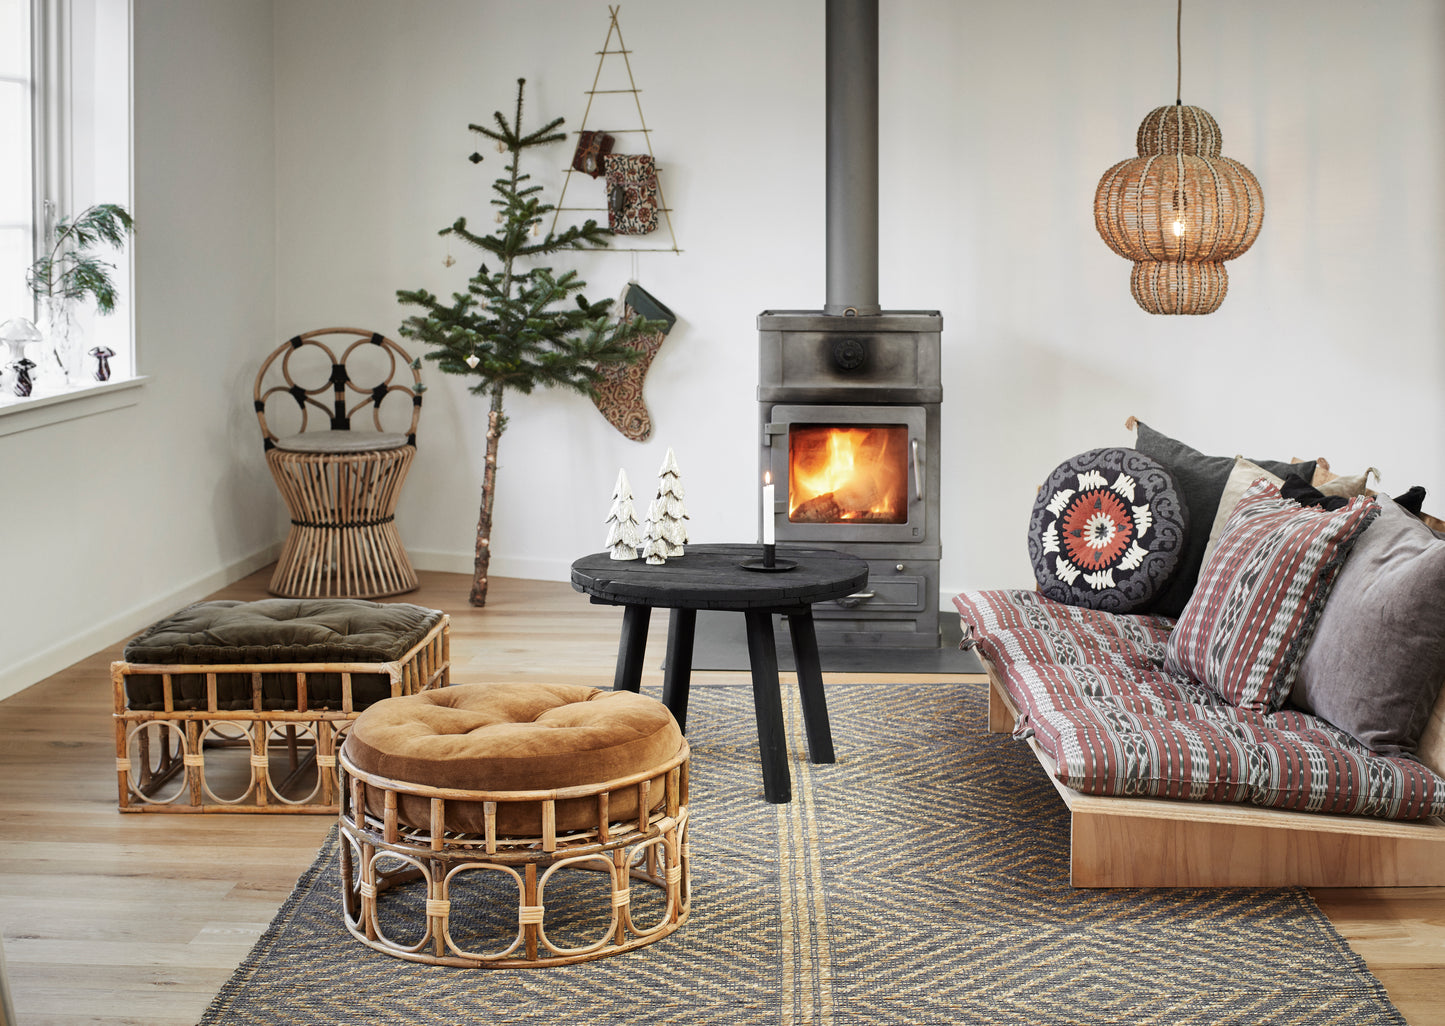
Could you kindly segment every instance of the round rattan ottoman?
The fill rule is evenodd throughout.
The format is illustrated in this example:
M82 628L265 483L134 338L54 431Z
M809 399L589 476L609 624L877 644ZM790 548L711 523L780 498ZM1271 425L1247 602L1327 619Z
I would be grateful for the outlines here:
M689 748L663 703L639 694L567 684L462 684L378 702L358 716L339 755L342 801L339 825L344 916L350 933L363 943L402 959L459 967L536 967L585 961L640 947L675 932L691 911L687 841Z

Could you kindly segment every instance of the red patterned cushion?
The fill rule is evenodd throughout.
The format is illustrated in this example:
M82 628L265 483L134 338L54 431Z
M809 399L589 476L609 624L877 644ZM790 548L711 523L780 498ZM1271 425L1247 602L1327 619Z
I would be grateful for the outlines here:
M1278 487L1259 479L1248 490L1232 514L1168 642L1165 667L1203 683L1231 705L1267 712L1278 710L1289 693L1335 577L1355 540L1380 511L1373 499L1361 496L1339 511L1308 508L1281 497Z

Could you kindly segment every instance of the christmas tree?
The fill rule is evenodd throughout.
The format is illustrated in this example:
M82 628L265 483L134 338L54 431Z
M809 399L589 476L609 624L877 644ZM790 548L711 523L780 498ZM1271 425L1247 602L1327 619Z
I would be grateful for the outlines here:
M606 544L613 560L632 560L638 558L638 549L642 543L640 525L636 517L630 485L624 470L620 470L612 497L612 502L607 521L609 527Z
M590 396L600 377L599 366L636 360L641 351L627 343L635 336L664 328L660 322L641 320L623 321L609 315L612 299L592 303L580 292L587 284L572 270L557 274L547 266L524 266L527 262L566 250L604 248L611 233L594 221L541 235L541 223L556 208L540 199L541 186L527 184L531 177L520 170L522 151L566 140L560 117L525 135L522 130L523 79L519 79L515 114L511 122L498 110L494 127L471 124L468 128L491 140L510 158L503 177L494 180L491 204L498 209L498 226L489 236L472 233L464 216L439 232L481 249L494 263L482 263L464 293L453 293L450 303L423 289L398 291L398 301L423 311L404 320L400 333L433 348L425 356L445 372L477 378L470 391L489 398L485 460L470 604L482 607L486 599L499 439L507 426L502 397L509 388L528 394L538 387L563 387ZM483 156L474 152L469 159L480 164Z

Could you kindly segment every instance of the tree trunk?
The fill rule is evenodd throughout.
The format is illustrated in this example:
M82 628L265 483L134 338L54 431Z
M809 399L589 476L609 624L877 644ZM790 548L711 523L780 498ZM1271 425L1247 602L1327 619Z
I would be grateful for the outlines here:
M496 477L498 444L503 428L502 401L505 387L500 383L493 383L491 392L480 512L477 530L473 582L468 601L474 607L484 607L486 602L490 556L490 538L492 527Z

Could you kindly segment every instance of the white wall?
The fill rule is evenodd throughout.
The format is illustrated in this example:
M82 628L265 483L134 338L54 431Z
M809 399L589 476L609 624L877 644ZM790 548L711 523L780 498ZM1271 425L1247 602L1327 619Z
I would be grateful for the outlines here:
M32 683L274 557L281 525L249 398L257 350L275 337L274 149L271 5L268 0L143 0L134 6L134 259L140 372L151 377L132 406L0 437L0 520L8 542L0 578L0 697Z
M1121 421L1131 413L1210 452L1329 458L1343 471L1380 466L1387 492L1423 483L1445 511L1445 356L1441 343L1442 9L1426 0L1371 6L1230 0L1186 8L1184 95L1220 120L1226 149L1261 178L1269 211L1258 244L1230 267L1232 290L1221 311L1203 319L1146 316L1128 296L1128 266L1100 243L1090 220L1093 188L1105 168L1131 154L1138 121L1173 96L1173 5L1145 0L974 2L883 0L882 304L944 313L944 589L1030 584L1023 536L1034 489L1060 459L1088 447L1129 443ZM353 323L394 334L403 316L396 288L459 289L474 261L435 236L459 214L485 226L497 153L477 168L465 160L478 141L465 126L511 106L517 76L528 78L528 123L559 113L577 128L607 24L606 4L579 0L142 0L136 4L136 296L142 371L153 376L132 408L0 438L0 519L9 543L0 583L0 695L32 681L267 559L283 536L284 516L261 459L248 397L255 365L282 337L317 326ZM629 0L620 15L683 255L584 254L574 261L595 296L615 295L632 273L681 317L646 381L656 437L644 446L622 439L583 398L564 394L510 395L494 535L494 573L562 579L572 557L599 547L610 488L620 466L643 494L670 444L684 473L695 541L745 540L754 536L756 313L768 308L818 308L824 294L822 2L726 4ZM433 371L415 464L398 517L418 566L467 569L479 500L484 403ZM562 145L528 168L553 198L569 153Z
M1185 9L1184 100L1212 111L1224 131L1224 152L1256 171L1268 209L1259 243L1230 267L1232 289L1220 313L1201 318L1155 318L1137 309L1128 292L1129 265L1106 249L1092 228L1092 191L1105 168L1133 153L1135 131L1146 112L1174 100L1174 5L1140 0L976 2L883 0L881 301L886 308L939 308L944 315L944 589L1031 584L1023 536L1035 488L1059 460L1087 448L1131 443L1121 424L1130 413L1209 452L1329 458L1340 471L1379 466L1389 492L1424 483L1445 510L1445 356L1441 344L1442 9L1424 0L1378 6L1227 0ZM620 17L683 255L642 254L637 277L681 317L646 380L655 438L642 446L622 439L583 399L566 393L508 397L512 426L502 441L492 571L561 580L571 559L601 545L608 495L619 466L643 494L670 444L683 471L696 542L754 537L756 314L766 308L818 308L824 299L822 3L629 1ZM531 2L298 0L277 5L278 321L282 333L350 321L393 333L406 312L393 301L397 287L460 288L475 262L464 252L449 270L436 231L461 214L490 227L489 187L503 163L492 148L479 168L464 159L480 141L465 126L511 108L516 76L528 78L528 113L580 121L607 23L606 4L565 0ZM415 467L398 518L417 563L459 570L469 565L479 492L485 404L433 370ZM634 267L627 254L574 257L593 294L615 295ZM562 145L527 168L554 198L571 150Z

